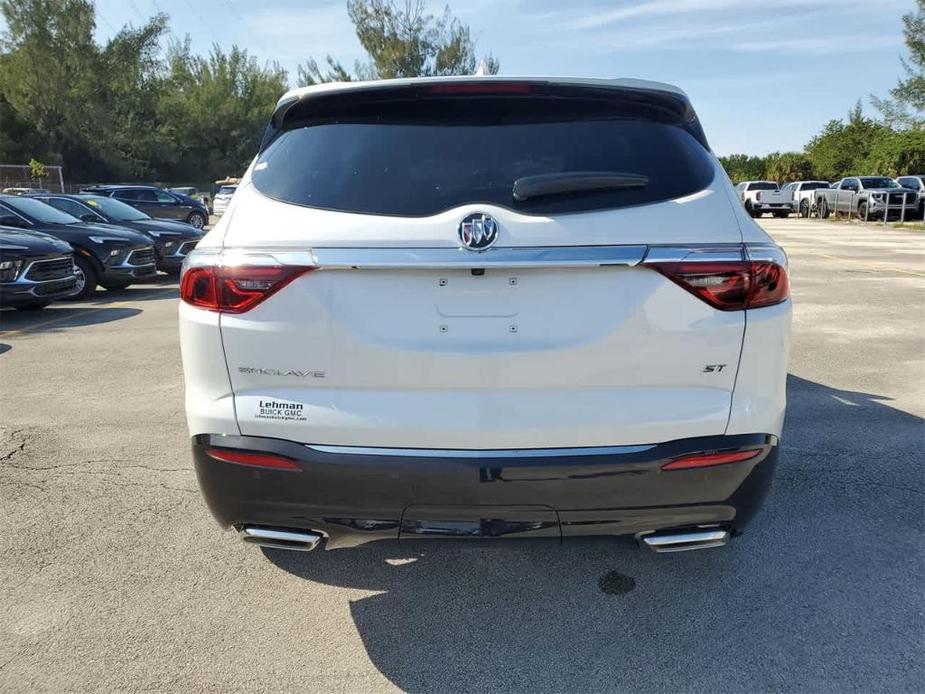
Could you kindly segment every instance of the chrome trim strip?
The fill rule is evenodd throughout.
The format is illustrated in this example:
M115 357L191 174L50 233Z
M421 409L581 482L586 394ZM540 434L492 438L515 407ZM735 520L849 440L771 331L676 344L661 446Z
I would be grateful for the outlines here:
M318 452L345 455L391 456L429 458L468 458L473 459L559 457L618 455L643 452L655 448L656 444L644 445L633 445L598 447L551 448L537 449L493 449L479 450L457 449L430 449L317 445L306 444L307 448Z
M742 261L744 258L743 243L733 244L710 244L667 246L650 246L642 264L670 262L729 262Z
M642 245L517 247L493 247L479 253L455 247L439 248L318 248L310 249L276 248L195 248L186 257L186 267L217 264L224 266L249 265L289 265L312 266L322 270L353 269L439 269L628 266L668 262L732 262L745 260L749 249L778 249L771 244L726 243L653 246Z
M314 248L315 265L322 269L349 269L353 268L376 269L480 268L501 267L505 268L606 266L610 265L633 266L641 263L646 251L646 245L626 246L570 246L509 248L495 247L479 252L456 248Z

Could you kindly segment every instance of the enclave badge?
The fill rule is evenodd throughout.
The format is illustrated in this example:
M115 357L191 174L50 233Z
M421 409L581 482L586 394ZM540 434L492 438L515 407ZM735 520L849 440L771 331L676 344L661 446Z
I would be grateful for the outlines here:
M496 242L499 232L498 223L490 216L483 213L473 213L463 218L459 225L458 234L461 244L464 248L474 251L481 251L486 249Z

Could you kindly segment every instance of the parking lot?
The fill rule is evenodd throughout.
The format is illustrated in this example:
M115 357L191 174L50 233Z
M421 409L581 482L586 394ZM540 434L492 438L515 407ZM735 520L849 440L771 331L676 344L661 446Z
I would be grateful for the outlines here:
M766 507L746 533L725 549L656 556L614 539L463 543L384 543L323 553L290 554L245 547L233 533L218 530L199 495L189 455L176 324L176 281L95 294L87 303L59 303L33 314L5 311L0 318L0 586L0 691L379 691L393 688L415 692L496 691L920 691L925 677L925 624L923 528L925 482L925 234L918 231L793 219L760 220L789 254L795 312L788 413L778 474Z

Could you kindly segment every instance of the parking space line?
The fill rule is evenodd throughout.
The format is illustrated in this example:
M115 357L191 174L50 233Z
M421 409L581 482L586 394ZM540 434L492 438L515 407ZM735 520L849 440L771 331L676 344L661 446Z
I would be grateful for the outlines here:
M45 327L77 318L102 310L113 308L127 307L139 303L139 300L125 300L99 307L87 308L76 313L54 318L24 327L8 331L4 330L0 330L0 335L5 337L18 336L28 334ZM177 292L176 288L162 290L163 291L145 299L147 301L159 299L168 296Z

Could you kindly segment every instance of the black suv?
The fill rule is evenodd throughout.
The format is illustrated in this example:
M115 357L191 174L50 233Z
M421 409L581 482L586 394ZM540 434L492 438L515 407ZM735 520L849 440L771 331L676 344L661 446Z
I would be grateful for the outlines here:
M33 231L43 232L66 242L74 248L74 262L77 267L77 285L73 298L83 298L93 293L98 284L108 289L119 289L156 275L155 252L150 239L131 230L107 225L89 224L33 198L0 194L0 225Z
M203 228L209 221L209 210L205 204L188 196L164 190L155 186L131 185L95 185L81 190L82 193L90 193L113 198L124 202L155 218L175 220L185 222L198 229Z
M114 198L89 194L72 195L60 194L46 194L33 196L57 209L80 219L85 222L111 224L131 229L151 238L155 249L157 269L170 274L179 274L184 259L203 236L203 232L185 223L163 220L155 220L140 210Z
M0 307L12 307L20 309L40 309L57 299L65 298L75 292L78 278L74 264L72 248L66 243L54 237L39 233L26 232L12 228L0 227Z

